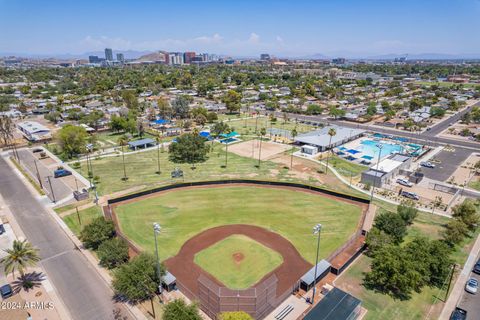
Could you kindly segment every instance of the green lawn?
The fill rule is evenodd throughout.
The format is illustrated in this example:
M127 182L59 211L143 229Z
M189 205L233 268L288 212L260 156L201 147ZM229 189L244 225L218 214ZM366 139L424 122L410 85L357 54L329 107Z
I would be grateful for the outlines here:
M389 296L366 289L362 284L365 273L369 271L371 259L362 255L337 279L336 285L362 300L362 305L369 311L364 319L369 320L396 319L403 320L424 319L432 307L430 319L436 319L441 311L440 301L445 299L445 290L441 290L437 288L424 287L420 293L413 293L410 299L405 301L395 300ZM444 217L420 212L415 220L413 225L409 227L407 236L406 236L403 243L407 243L417 236L423 236L433 239L439 239L446 223L450 220ZM460 244L456 246L451 258L462 267L467 258L472 245L479 232L467 238ZM395 211L395 206L381 202L375 202L380 207L378 213L386 210Z
M335 170L341 174L342 175L348 177L352 176L355 177L359 176L362 172L368 169L368 167L366 166L361 165L350 162L352 161L345 160L337 156L334 156L329 159L329 165L330 165L335 168Z
M256 167L258 160L246 157L242 157L232 153L228 152L228 166L224 169L225 159L225 148L215 143L207 161L203 163L196 164L193 170L189 164L176 164L169 161L167 150L160 153L161 175L156 174L157 168L157 150L136 153L125 155L126 168L128 180L123 182L123 169L122 158L120 154L110 157L106 157L92 160L93 170L94 175L101 177L97 186L100 195L108 194L134 187L142 186L146 189L181 181L194 181L243 178L262 180L275 180L306 183L345 193L355 193L349 187L339 182L328 186L321 184L317 179L301 180L293 175L280 164L269 161L262 161L260 169ZM184 180L172 180L170 174L177 166L184 171ZM83 160L78 170L83 176L87 176L87 163ZM328 174L333 177L332 173Z
M97 206L95 206L79 211L80 222L76 213L71 214L67 216L63 217L63 220L72 231L78 236L84 225L89 224L94 219L103 215L101 207ZM81 220L81 225L80 223Z
M230 289L245 289L251 287L260 280L267 274L275 269L284 261L280 254L244 235L233 235L203 250L195 255L194 262L217 279Z
M227 186L215 187L211 186L207 188L172 191L134 203L123 204L117 207L116 211L122 231L137 244L148 251L153 252L154 245L151 227L153 222L162 224L162 231L159 237L159 251L162 260L177 254L183 243L195 235L212 227L233 224L248 224L260 226L277 233L290 240L305 259L313 263L315 259L315 238L312 234L312 227L318 223L323 223L320 257L325 258L348 239L354 233L362 210L355 205L324 197L320 195L283 189L265 188L253 186Z
M468 185L469 187L480 191L480 180L476 181L471 181Z

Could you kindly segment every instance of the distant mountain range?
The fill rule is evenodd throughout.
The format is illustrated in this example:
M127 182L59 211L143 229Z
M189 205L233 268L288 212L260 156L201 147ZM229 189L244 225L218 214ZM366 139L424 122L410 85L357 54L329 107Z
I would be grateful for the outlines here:
M397 58L407 57L407 60L455 60L480 59L480 53L474 54L448 54L438 53L400 54L396 53L375 55L373 54L360 54L352 52L343 51L339 51L328 54L317 53L301 56L276 54L274 55L282 58L299 59L319 59L328 60L340 57L353 60L393 60ZM30 54L14 52L0 52L0 57L12 56L28 58L44 59L51 58L70 60L75 59L88 59L88 56L92 55L102 57L104 57L104 51L93 51L80 54ZM126 59L137 59L148 60L148 58L152 58L151 60L157 56L159 51L154 51L114 50L114 56L118 53L123 53ZM249 56L231 55L232 57L240 59L253 59L258 57Z

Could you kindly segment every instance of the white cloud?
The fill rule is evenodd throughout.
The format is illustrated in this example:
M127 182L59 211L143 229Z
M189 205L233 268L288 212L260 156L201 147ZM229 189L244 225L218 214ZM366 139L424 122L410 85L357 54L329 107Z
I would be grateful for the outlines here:
M278 35L272 39L264 41L259 34L252 32L245 38L240 38L226 39L218 33L210 35L204 35L193 38L179 39L174 39L170 38L164 39L157 39L142 41L133 41L122 38L112 38L105 36L87 36L83 39L70 45L71 52L82 53L90 51L100 51L107 47L117 50L132 50L141 51L145 50L152 51L160 50L173 51L184 51L191 50L201 52L212 52L236 55L254 55L260 52L270 52L274 53L285 49L285 44L283 38Z

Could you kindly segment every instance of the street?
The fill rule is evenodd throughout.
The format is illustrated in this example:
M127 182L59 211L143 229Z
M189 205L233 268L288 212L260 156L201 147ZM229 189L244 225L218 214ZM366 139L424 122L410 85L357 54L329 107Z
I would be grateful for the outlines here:
M469 293L464 290L458 306L459 307L467 311L467 320L473 319L472 320L480 319L480 288L478 293L474 295ZM471 272L469 278L472 277L476 279L480 282L480 275L474 274L476 273ZM480 254L475 261L475 263L479 260Z
M102 319L113 319L113 310L120 307L123 313L127 314L123 306L112 302L112 291L93 267L79 251L75 249L74 245L57 223L34 197L22 181L8 165L4 158L0 158L0 192L29 241L40 250L41 265L63 301L73 318L79 320Z

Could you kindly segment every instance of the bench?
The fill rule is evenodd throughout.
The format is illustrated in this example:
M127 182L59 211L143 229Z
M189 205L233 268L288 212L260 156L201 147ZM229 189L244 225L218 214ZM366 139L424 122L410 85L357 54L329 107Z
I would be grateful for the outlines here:
M276 318L274 319L280 320L284 319L292 310L293 312L294 307L292 305L288 305L274 317Z

